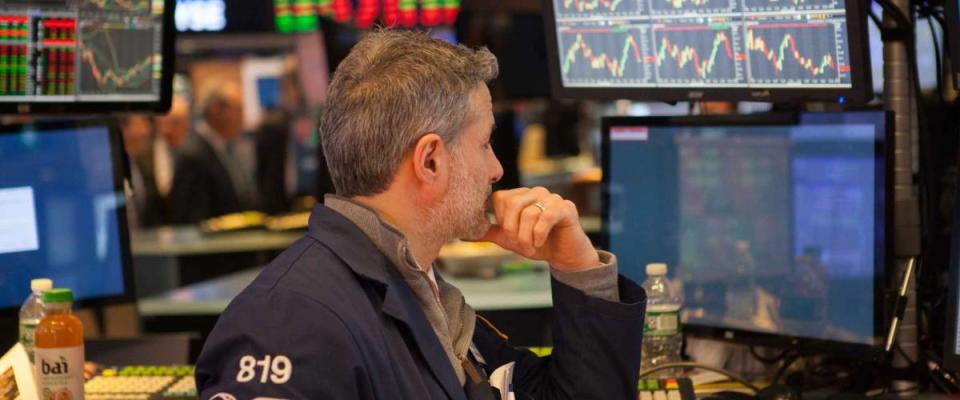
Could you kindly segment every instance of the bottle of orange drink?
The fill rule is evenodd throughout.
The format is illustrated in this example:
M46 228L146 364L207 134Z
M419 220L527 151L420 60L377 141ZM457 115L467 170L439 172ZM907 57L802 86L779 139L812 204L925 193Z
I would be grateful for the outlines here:
M43 293L46 315L37 326L35 334L35 367L40 400L83 400L84 375L84 338L82 322L72 312L73 292L69 289L53 289Z

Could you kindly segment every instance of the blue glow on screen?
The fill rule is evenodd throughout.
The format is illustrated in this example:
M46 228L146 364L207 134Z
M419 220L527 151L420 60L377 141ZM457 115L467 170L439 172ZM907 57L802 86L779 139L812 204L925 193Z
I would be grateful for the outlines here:
M30 279L44 277L53 278L55 287L73 288L76 300L123 294L124 290L123 267L117 213L124 197L114 189L114 175L108 127L70 130L0 134L0 219L0 309L21 305L29 293Z
M644 280L644 266L651 262L668 262L671 277L682 284L686 322L698 325L872 345L874 338L875 267L878 261L877 232L882 231L879 162L875 155L883 130L884 114L880 112L849 119L809 114L801 125L743 126L637 126L611 127L608 175L609 204L607 226L610 250L618 257L620 272L638 281Z

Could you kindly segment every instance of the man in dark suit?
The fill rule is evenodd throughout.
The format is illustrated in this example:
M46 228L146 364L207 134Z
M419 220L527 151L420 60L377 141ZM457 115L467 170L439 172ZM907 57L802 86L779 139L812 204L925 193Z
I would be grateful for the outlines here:
M316 120L320 110L312 110L306 99L299 76L301 72L295 59L289 59L280 78L280 101L277 107L269 111L256 131L257 183L260 195L260 205L267 214L281 214L292 210L293 203L298 197L312 195L319 201L323 202L323 196L334 191L322 152L322 148L317 131Z
M197 364L196 380L201 399L446 399L465 400L532 399L636 399L645 306L644 289L618 274L615 256L595 249L581 227L575 204L542 188L521 188L491 193L491 187L504 173L489 143L494 120L488 82L497 75L497 61L489 51L456 46L421 33L384 31L368 34L339 66L327 93L328 106L321 124L325 155L337 193L313 209L307 234L273 261L226 309L206 342ZM491 241L507 249L550 264L554 310L554 355L540 358L528 351L511 347L504 336L473 311L457 288L442 279L434 264L443 245L455 238ZM491 205L498 222L491 224L485 211Z
M145 228L160 225L166 222L166 212L165 203L158 190L156 182L152 147L154 132L154 125L148 116L140 114L131 114L120 119L120 126L124 141L125 150L130 162L130 181L132 193L128 209L128 221L131 228Z
M236 82L211 79L203 84L198 94L197 109L204 119L196 126L196 134L190 135L178 156L170 195L172 204L173 222L177 224L190 224L209 218L256 208L256 193L251 170L244 162L244 143L240 138L243 128L242 89ZM252 157L252 150L246 153Z

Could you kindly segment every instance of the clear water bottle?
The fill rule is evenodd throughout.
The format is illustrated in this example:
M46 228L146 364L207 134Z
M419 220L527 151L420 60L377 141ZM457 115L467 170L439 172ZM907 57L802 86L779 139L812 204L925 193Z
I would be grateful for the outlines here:
M45 315L42 297L43 293L52 289L53 285L52 279L31 279L31 293L21 307L19 317L19 340L27 352L32 363L34 358L35 342L35 329Z
M669 283L666 278L667 270L667 264L653 263L646 266L647 278L642 285L646 292L647 298L646 313L641 360L641 369L644 370L669 363L682 361L681 354L683 341L680 316L682 306L680 298L671 292ZM660 377L675 376L677 371L669 369L652 374Z

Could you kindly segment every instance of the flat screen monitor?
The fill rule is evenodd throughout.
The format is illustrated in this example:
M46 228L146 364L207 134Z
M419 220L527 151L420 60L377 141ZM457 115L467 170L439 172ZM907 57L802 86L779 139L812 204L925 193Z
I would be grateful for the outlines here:
M166 111L169 107L172 84L174 23L173 18L175 0L55 0L33 1L0 2L0 94L0 113L62 113L69 112Z
M951 56L954 86L960 90L960 0L944 0L944 8L946 27L946 39L948 47L948 51Z
M106 124L95 122L66 123L0 127L0 204L0 310L8 311L17 309L30 293L30 279L43 277L52 279L56 287L71 288L80 304L92 301L107 302L132 298L132 282L129 246L122 186L124 158L119 133Z
M764 340L792 342L798 338L820 345L835 342L873 351L883 333L881 302L887 260L890 193L887 163L888 115L882 111L861 112L782 114L718 117L624 117L603 119L604 245L617 256L621 273L638 281L643 281L645 264L666 261L673 286L684 297L684 322L695 332L733 340Z
M866 102L872 98L870 66L867 46L857 45L866 41L866 3L850 0L548 0L546 19L551 82L555 95L563 97L616 98L652 100L717 100Z
M946 331L944 337L944 359L945 367L952 371L960 371L960 323L960 308L958 304L960 300L960 193L955 198L954 204L952 234L947 289L948 298L945 325Z

